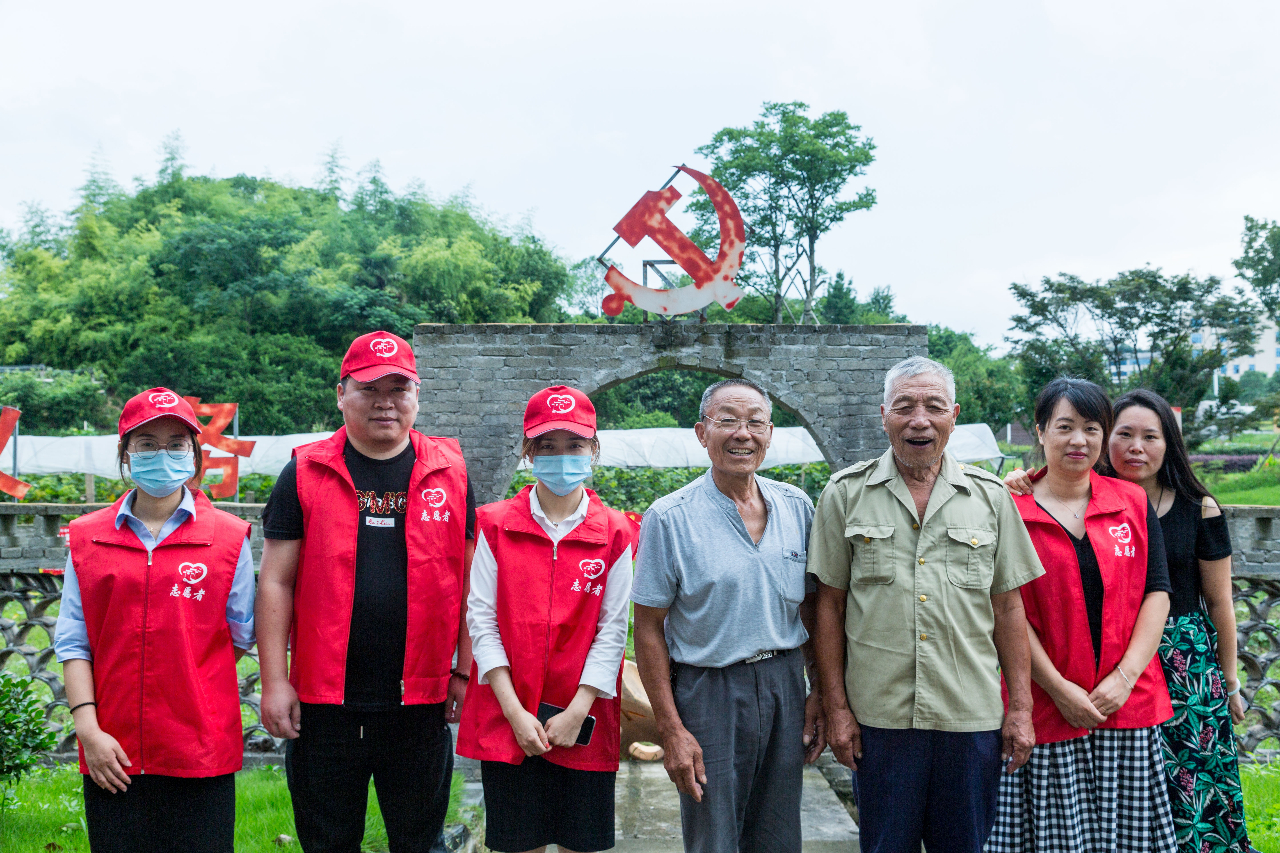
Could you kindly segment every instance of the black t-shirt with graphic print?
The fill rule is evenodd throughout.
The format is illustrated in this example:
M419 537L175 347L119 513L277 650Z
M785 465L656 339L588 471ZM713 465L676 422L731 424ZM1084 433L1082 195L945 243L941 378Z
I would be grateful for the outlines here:
M411 444L393 459L377 460L363 456L347 442L343 456L357 493L360 517L356 553L356 575L347 658L344 706L359 710L374 710L400 705L407 627L407 546L405 532L407 492L416 455ZM298 539L304 536L301 505L297 497L296 460L291 460L281 472L263 513L264 536L274 539ZM475 539L475 502L469 481L467 491L466 539Z

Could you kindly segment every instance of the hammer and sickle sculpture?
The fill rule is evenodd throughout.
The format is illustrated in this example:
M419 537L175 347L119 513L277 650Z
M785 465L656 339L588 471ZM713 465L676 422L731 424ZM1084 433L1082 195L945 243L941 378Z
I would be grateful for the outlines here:
M651 237L693 280L693 286L670 289L652 289L632 281L614 266L609 267L604 280L614 291L602 300L602 309L609 316L618 316L628 301L645 311L667 316L697 311L714 301L731 310L745 293L733 283L740 268L746 245L744 223L737 205L721 184L706 174L682 165L678 169L695 179L707 194L717 214L720 232L720 249L714 263L681 231L667 217L667 213L682 194L672 185L658 191L648 191L613 229L633 249L646 236Z

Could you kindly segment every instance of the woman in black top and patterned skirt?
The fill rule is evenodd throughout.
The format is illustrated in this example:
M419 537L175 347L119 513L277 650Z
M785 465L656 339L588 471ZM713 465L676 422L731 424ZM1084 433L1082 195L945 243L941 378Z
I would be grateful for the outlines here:
M1158 651L1175 715L1161 726L1171 805L1179 849L1188 853L1250 853L1232 724L1243 721L1244 709L1237 673L1237 638L1231 579L1231 545L1224 515L1193 472L1175 415L1167 402L1154 392L1140 389L1123 394L1113 405L1115 425L1109 440L1109 463L1117 476L1143 486L1157 514L1164 537L1171 587L1170 610ZM1017 471L1007 481L1013 490L1025 494L1031 484Z
M1232 724L1243 720L1244 710L1237 673L1237 638L1231 579L1231 546L1225 518L1214 500L1193 473L1173 411L1163 398L1148 390L1132 390L1114 403L1116 422L1110 441L1110 463L1120 477L1143 485L1156 509L1164 535L1172 590L1169 614L1159 651L1175 716L1162 726L1170 797L1180 850L1201 853L1245 853L1250 852Z

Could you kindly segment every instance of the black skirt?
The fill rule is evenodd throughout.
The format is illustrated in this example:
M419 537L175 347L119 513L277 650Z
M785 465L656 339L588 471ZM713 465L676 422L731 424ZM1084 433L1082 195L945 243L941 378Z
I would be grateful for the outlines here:
M112 793L99 788L87 774L83 776L85 814L90 848L95 853L162 853L167 850L188 853L232 853L235 827L235 774L210 777L188 778L136 773L130 775L131 782L124 793Z
M481 761L486 817L485 847L500 853L518 853L553 844L581 853L606 850L614 846L614 791L616 772L570 769L552 763L539 756L533 756L516 765L493 761Z

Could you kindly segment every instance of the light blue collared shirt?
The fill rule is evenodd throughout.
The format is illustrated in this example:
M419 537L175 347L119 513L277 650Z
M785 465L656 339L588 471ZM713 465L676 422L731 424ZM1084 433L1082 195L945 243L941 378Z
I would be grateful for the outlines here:
M639 605L667 610L665 634L671 658L679 663L720 669L765 651L797 649L809 637L800 618L800 606L811 589L806 574L808 540L815 509L809 496L797 487L756 475L755 481L768 508L766 527L758 543L753 540L732 499L720 491L709 471L684 487L655 501L643 516L631 600Z
M68 553L60 608L53 643L58 662L76 659L93 660L83 612L81 593L70 552ZM235 647L247 650L255 644L254 609L256 586L250 545L247 536L240 551L226 608L226 618ZM192 493L184 488L185 493L182 502L162 527L158 537L153 537L144 523L132 513L132 495L121 503L115 519L116 529L126 522L149 553L187 520L196 516L196 510Z

